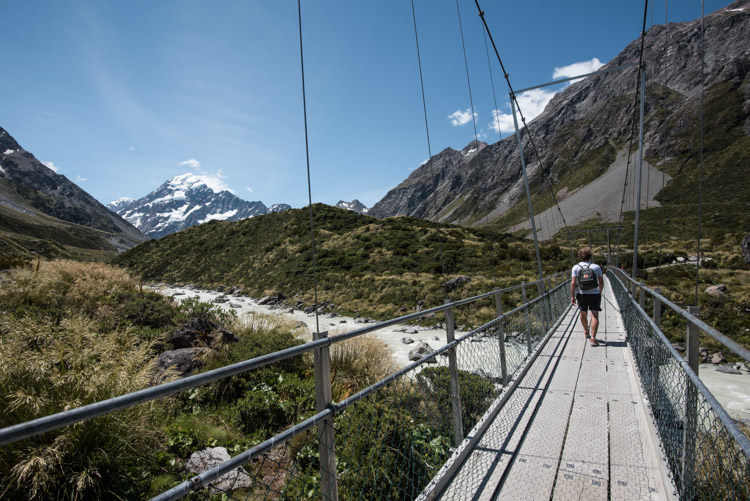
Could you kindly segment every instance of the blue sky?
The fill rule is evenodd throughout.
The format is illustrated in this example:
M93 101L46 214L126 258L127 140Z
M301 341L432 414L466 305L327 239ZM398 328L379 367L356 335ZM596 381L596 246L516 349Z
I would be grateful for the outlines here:
M202 173L246 200L305 206L307 193L296 0L137 0L126 2L91 0L0 0L0 48L0 124L23 146L104 203L122 196L137 198L147 194L169 178L188 172ZM357 198L370 207L428 158L410 2L406 0L352 1L303 0L302 8L313 202L331 203ZM481 4L514 88L523 88L605 64L640 34L643 2L503 2L483 0ZM415 0L433 155L446 147L463 148L474 136L455 0ZM482 140L492 143L500 139L493 120L494 105L481 23L473 0L459 0L478 131ZM700 18L700 1L669 3L669 21L682 21ZM507 87L493 56L492 68L502 129L502 115L509 112ZM527 116L539 112L550 95L538 94L521 102ZM653 6L653 24L664 23L664 3ZM731 2L705 1L707 14Z

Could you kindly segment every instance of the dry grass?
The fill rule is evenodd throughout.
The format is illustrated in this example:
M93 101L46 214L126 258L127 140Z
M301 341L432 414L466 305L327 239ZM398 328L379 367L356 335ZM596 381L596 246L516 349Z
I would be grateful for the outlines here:
M16 305L20 310L0 312L0 426L4 427L148 387L154 364L153 342L144 341L127 329L105 332L99 331L97 322L79 310L93 310L102 294L119 287L135 287L127 273L104 265L59 261L41 263L39 270L14 270L4 283L0 298L5 307ZM157 442L158 422L167 403L154 403L137 406L0 448L0 482L5 488L0 497L40 499L78 499L107 498L123 478L122 471L147 461ZM45 315L44 306L59 310L58 315ZM24 313L24 302L34 306Z
M340 400L380 380L396 371L397 367L393 360L392 352L386 343L374 336L365 335L334 344L331 348L331 367L335 391L334 400Z

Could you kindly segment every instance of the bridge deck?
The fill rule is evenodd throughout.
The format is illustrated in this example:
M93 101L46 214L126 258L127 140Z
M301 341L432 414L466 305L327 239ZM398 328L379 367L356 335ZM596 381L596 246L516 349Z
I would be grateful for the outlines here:
M657 445L653 439L624 332L623 324L614 297L607 284L603 300L599 332L600 347L591 347L584 337L576 309L571 309L532 365L517 388L486 430L459 470L438 498L468 500L523 499L544 500L599 499L603 500L670 499L673 491L662 474Z

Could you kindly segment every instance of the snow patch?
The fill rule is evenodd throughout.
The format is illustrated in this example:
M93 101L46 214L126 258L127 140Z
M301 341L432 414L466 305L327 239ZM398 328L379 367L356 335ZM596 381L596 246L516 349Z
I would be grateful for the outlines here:
M186 174L174 177L168 181L169 188L175 190L186 191L204 185L216 193L223 191L227 191L233 193L224 182L222 179L221 172L220 172L215 175L186 173Z
M727 9L727 12L744 12L744 9L742 8L739 8L735 9Z
M3 154L6 155L11 154L15 152L15 150L11 149L6 149Z
M6 173L6 172L2 166L0 164L0 174L1 174L5 175Z
M201 224L213 220L225 220L233 216L237 213L236 209L224 213L214 214L210 214L205 218L198 223Z

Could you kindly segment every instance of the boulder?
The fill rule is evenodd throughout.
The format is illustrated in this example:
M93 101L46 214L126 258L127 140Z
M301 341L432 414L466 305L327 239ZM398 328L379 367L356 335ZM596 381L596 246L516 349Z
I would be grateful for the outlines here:
M471 282L471 278L467 276L459 276L444 283L443 286L446 292L450 292L454 290L465 283Z
M211 340L207 333L198 330L190 329L183 329L175 332L170 338L170 343L177 349L181 349L193 347L200 345L205 345L209 344Z
M409 360L414 361L420 360L434 351L427 342L421 342L414 348L409 352Z
M405 337L403 338L402 339L402 343L405 344L413 344L414 342L415 341L411 338L409 337Z
M710 295L719 297L724 295L727 290L726 284L718 284L716 285L712 285L705 289L705 293Z
M170 341L176 349L210 345L215 347L219 344L223 344L233 342L238 342L239 338L230 331L218 325L203 319L195 318L183 325L183 329L177 331L170 336Z
M747 264L750 264L750 232L742 240L740 246L741 252L744 259Z
M173 368L180 377L185 377L201 367L202 367L204 358L211 350L205 347L190 347L166 351L159 355L153 379L158 380L163 373L169 368Z
M193 453L188 460L186 466L187 471L196 475L204 472L232 458L225 447L210 447ZM228 492L236 489L240 489L252 487L253 483L252 479L242 467L238 468L220 477L209 484L219 491Z
M741 374L741 371L735 367L731 365L726 365L716 368L717 372L720 372L730 374Z
M714 364L719 364L726 363L726 360L723 354L724 353L719 352L717 353L716 353L712 356L711 361Z

